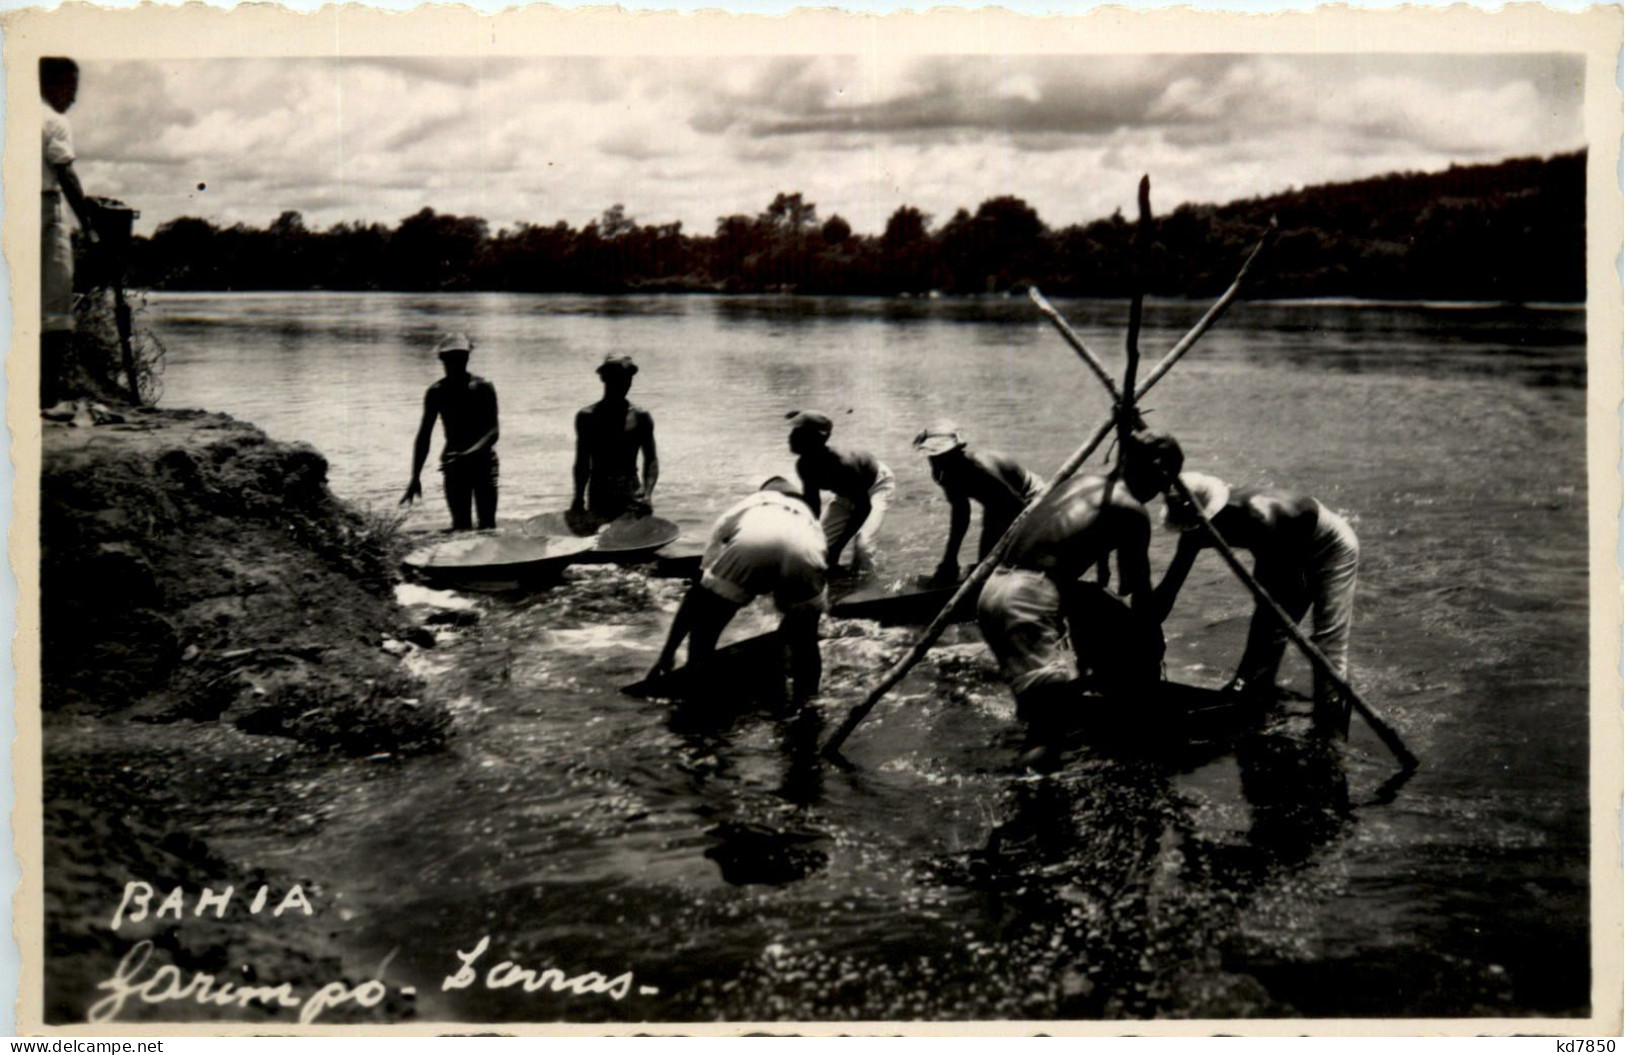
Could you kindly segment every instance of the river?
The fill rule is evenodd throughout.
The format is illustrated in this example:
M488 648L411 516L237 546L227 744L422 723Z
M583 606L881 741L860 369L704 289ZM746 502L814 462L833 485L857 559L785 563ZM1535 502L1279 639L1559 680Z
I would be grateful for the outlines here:
M1241 303L1144 402L1151 423L1180 437L1191 469L1308 492L1349 516L1363 547L1351 666L1364 695L1403 735L1424 766L1390 803L1377 795L1392 766L1359 722L1346 748L1315 748L1291 713L1223 748L1147 762L1087 754L1046 780L1013 773L1018 733L1007 694L972 629L956 630L849 741L850 770L818 765L813 745L910 637L863 623L826 622L826 693L803 715L702 707L692 714L615 692L650 663L681 589L635 572L582 571L568 587L529 597L481 597L482 625L416 660L459 715L454 747L435 758L339 762L279 751L262 780L291 804L281 817L217 818L210 842L241 858L315 880L344 911L332 924L349 963L414 987L425 1020L772 1020L1566 1014L1588 1007L1588 593L1584 312L1562 308ZM562 509L569 499L573 411L599 397L594 367L611 350L640 363L631 398L654 413L662 468L656 510L700 539L713 516L770 474L788 472L784 414L813 407L836 419L835 442L871 449L895 470L899 488L881 539L880 578L895 583L931 569L948 511L908 440L933 417L953 416L979 447L1004 451L1047 476L1109 411L1101 388L1024 300L312 294L154 294L145 320L168 344L165 404L222 410L325 453L337 494L384 512L403 491L424 388L440 374L432 343L445 330L473 336L472 370L496 384L501 405L502 518ZM1215 686L1238 657L1251 602L1215 557L1202 558L1168 624L1170 678ZM626 999L440 986L484 936L484 960L637 977ZM1076 301L1059 305L1109 363L1120 364L1126 305ZM1204 304L1150 303L1141 347L1157 357L1199 316ZM433 472L407 527L434 530L446 521ZM253 767L264 749L223 731L232 765ZM739 633L771 624L759 607L739 619ZM1152 545L1154 574L1173 552L1162 535Z

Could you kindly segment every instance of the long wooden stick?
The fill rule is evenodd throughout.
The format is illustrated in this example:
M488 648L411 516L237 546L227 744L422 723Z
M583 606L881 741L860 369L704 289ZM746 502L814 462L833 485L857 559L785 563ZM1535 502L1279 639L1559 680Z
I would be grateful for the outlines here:
M1131 266L1131 277L1133 286L1125 345L1126 366L1123 390L1133 394L1139 359L1139 342L1144 306L1143 257L1149 240L1152 221L1149 176L1143 176L1137 189L1138 220ZM1117 476L1108 476L1101 498L1101 508L1110 507L1117 478L1123 474L1129 437L1139 423L1134 401L1123 402L1120 394L1116 394ZM1097 566L1097 580L1103 590L1110 582L1110 552L1102 553Z
M1360 715L1406 771L1415 770L1420 761L1410 752L1397 733L1370 708L1343 677L1337 673L1321 651L1301 633L1295 622L1242 564L1236 554L1214 527L1202 507L1182 480L1174 475L1171 485L1196 514L1211 541L1229 567L1254 595L1257 601L1274 615L1289 637L1316 669L1332 683L1351 707Z
M1090 368L1110 393L1114 402L1121 402L1122 395L1117 383L1096 354L1084 344L1082 339L1059 312L1047 299L1036 286L1029 286L1029 297L1040 311L1053 325L1066 342Z

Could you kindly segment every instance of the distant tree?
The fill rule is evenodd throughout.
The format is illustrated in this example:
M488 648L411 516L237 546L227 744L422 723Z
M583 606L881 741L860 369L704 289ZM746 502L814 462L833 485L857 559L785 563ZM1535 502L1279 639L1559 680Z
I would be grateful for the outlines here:
M882 238L882 248L889 254L915 248L928 238L929 215L914 207L905 205L898 208L888 219Z
M598 225L600 236L606 240L613 240L631 233L636 229L636 224L632 217L627 216L624 205L617 203L603 213Z
M287 238L304 236L308 234L301 212L293 210L285 210L270 224L269 233L276 236Z
M798 233L817 222L817 207L811 202L804 202L802 194L798 192L787 195L780 191L760 218L766 226L788 229L792 233Z
M838 245L846 241L852 234L852 229L847 221L836 213L823 225L822 234L825 242L831 245Z
M478 254L487 236L487 222L481 218L439 214L427 206L417 213L403 220L392 236L390 248L398 289L468 289Z

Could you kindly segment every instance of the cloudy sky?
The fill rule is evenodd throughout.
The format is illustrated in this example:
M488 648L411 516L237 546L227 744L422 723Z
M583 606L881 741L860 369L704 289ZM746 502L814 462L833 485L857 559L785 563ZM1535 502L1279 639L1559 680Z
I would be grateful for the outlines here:
M1054 227L1130 210L1138 174L1150 172L1159 211L1185 201L1220 202L1318 182L1564 151L1582 146L1582 64L1578 56L1148 56L650 58L227 60L84 63L79 105L72 112L81 174L90 192L121 198L143 211L142 231L183 214L261 226L291 208L315 228L350 219L394 223L423 207L485 217L495 229L520 222L584 224L617 202L642 223L681 221L689 232L711 233L719 215L760 212L778 191L800 191L826 217L839 212L859 231L878 233L898 205L913 204L941 221L1000 193L1023 197Z

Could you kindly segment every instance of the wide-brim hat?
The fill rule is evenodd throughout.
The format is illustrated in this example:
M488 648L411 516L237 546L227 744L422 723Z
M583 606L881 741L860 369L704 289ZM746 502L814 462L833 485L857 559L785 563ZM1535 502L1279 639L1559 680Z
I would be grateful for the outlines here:
M462 333L444 335L437 343L434 350L437 355L441 356L461 354L466 357L473 349L473 343L467 335Z
M602 363L595 369L601 377L610 373L623 373L628 376L634 376L640 369L629 355L612 353L606 355Z
M833 421L824 414L814 411L799 411L788 414L791 432L811 432L826 440L831 436L833 429Z
M1219 478L1199 472L1180 473L1179 479L1189 491L1204 515L1210 520L1227 504L1231 491L1230 486ZM1165 495L1165 503L1162 515L1162 523L1169 530L1182 533L1200 527L1201 520L1196 513L1195 508L1186 503L1176 490L1171 487Z
M958 427L953 421L939 420L916 435L913 442L914 448L928 457L940 456L965 447L967 444Z

